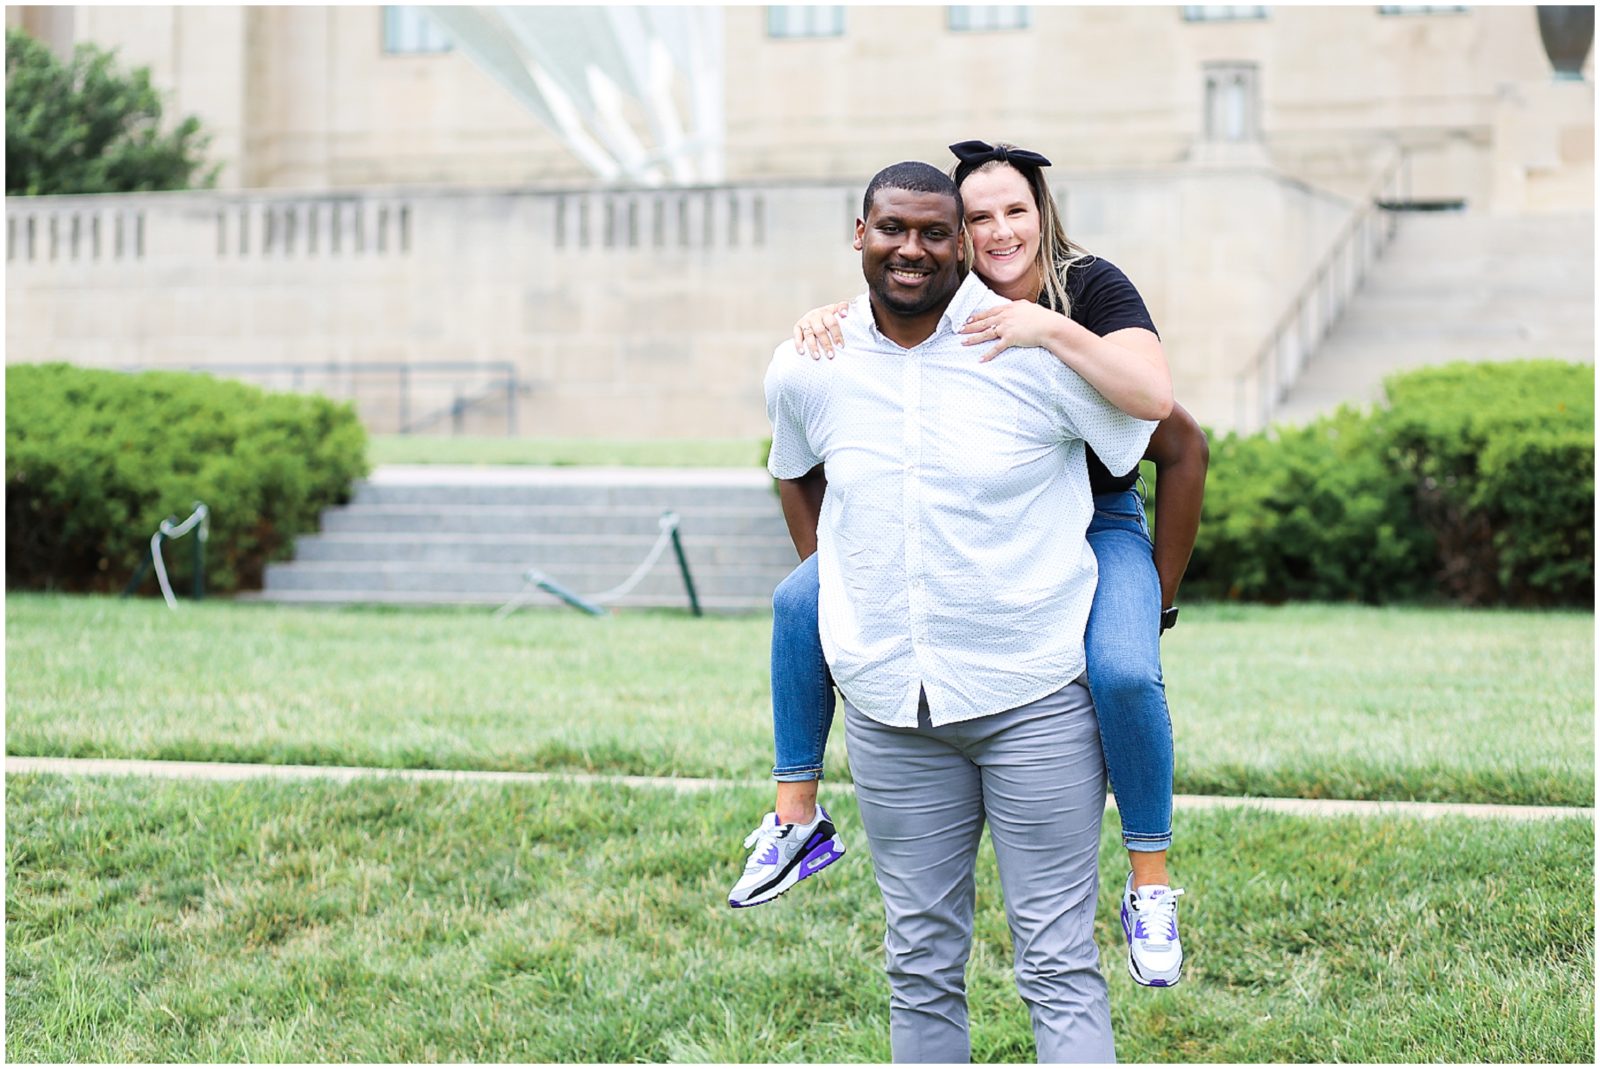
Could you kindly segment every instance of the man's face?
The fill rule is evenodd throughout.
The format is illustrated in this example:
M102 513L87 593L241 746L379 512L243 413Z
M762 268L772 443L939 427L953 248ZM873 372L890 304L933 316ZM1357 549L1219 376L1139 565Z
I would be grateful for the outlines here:
M944 306L959 286L959 216L955 199L945 194L916 192L886 187L876 191L867 219L857 221L854 247L862 252L863 271L871 293L881 307L895 316L914 317Z

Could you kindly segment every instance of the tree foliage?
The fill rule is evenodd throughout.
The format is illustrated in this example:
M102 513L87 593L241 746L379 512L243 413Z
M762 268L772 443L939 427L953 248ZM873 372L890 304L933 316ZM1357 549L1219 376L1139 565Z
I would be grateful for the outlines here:
M218 168L204 169L203 153L208 141L197 118L189 115L168 132L161 129L162 103L145 67L125 73L116 68L115 55L90 44L78 44L70 63L62 63L45 45L19 29L6 28L6 195L132 192L210 186Z

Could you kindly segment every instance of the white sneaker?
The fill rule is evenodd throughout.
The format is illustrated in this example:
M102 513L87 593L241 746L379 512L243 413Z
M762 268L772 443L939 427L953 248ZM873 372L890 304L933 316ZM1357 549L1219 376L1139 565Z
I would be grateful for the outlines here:
M827 813L819 804L814 820L807 824L779 824L776 813L769 813L744 841L744 847L753 849L740 879L729 892L729 905L738 908L764 903L784 893L799 881L815 874L843 855L845 850Z
M1185 891L1162 885L1147 885L1135 888L1131 872L1125 885L1120 916L1128 943L1130 974L1135 981L1144 986L1167 987L1176 985L1181 979L1183 955L1178 929L1176 900Z

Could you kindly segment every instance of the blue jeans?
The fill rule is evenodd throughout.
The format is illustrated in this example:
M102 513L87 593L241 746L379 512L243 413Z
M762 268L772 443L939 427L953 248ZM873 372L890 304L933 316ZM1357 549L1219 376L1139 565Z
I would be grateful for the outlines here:
M1086 537L1097 558L1099 578L1085 636L1088 684L1094 700L1108 775L1116 799L1127 850L1160 851L1170 847L1173 776L1173 742L1159 658L1160 591L1141 494L1132 490L1100 495ZM814 554L782 581L775 591L771 671L776 759L773 775L779 782L821 779L827 737L835 712L834 692L822 652L817 622L818 572Z

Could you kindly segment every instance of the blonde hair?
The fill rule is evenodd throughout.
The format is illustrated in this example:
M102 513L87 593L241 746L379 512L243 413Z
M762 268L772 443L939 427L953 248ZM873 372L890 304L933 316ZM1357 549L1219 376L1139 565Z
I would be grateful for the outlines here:
M1036 262L1042 279L1042 290L1049 306L1064 315L1070 316L1071 308L1066 289L1067 274L1072 265L1092 254L1067 238L1058 206L1043 176L1043 169L1023 161L996 159L984 163L962 176L962 181L974 174L1005 166L1015 169L1028 184L1040 216L1040 239ZM975 251L963 217L962 224L962 265L970 271L975 261ZM1011 150L1018 146L997 140L995 147ZM959 167L959 163L949 171L953 179Z

